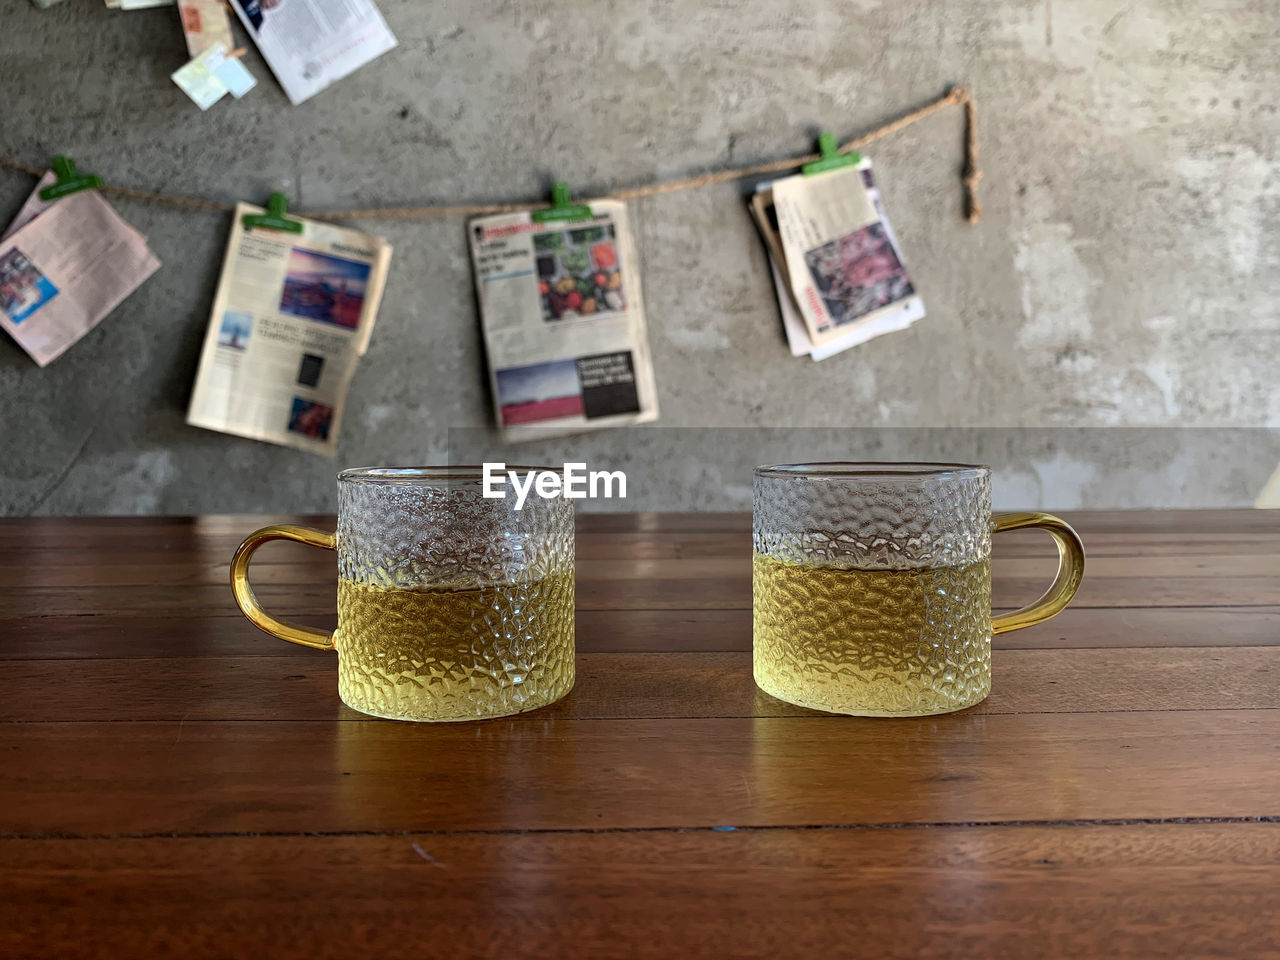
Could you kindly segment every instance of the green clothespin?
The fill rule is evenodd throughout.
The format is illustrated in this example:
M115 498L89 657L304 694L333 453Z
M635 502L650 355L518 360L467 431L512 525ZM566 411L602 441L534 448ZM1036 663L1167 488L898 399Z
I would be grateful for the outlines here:
M552 204L549 208L537 210L531 213L531 219L537 223L591 219L594 215L589 206L570 203L570 192L566 182L558 181L553 184L552 193Z
M304 229L303 222L286 218L288 202L287 198L283 193L273 192L269 197L266 214L247 214L242 217L242 222L247 229L256 227L291 233L302 233Z
M39 195L42 200L51 201L87 189L96 189L103 185L103 179L95 174L78 174L73 160L67 156L60 155L53 157L52 166L57 178L55 183L42 189Z
M820 159L803 165L802 172L805 176L823 173L842 168L859 164L862 156L856 151L851 151L843 154L838 151L836 138L832 133L823 131L820 135L818 141Z

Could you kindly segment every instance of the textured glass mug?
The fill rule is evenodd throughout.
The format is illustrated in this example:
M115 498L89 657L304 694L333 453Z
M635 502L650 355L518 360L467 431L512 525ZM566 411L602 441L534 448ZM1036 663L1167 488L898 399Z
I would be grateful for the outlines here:
M756 683L765 693L800 706L851 715L901 717L947 713L980 703L990 693L990 643L992 635L1034 625L1059 613L1073 597L1083 577L1084 551L1078 535L1061 519L1037 512L991 516L990 469L980 466L934 463L815 463L757 467L753 487L753 666ZM1049 531L1058 546L1059 566L1054 583L1036 603L1001 617L991 617L991 533L1034 526Z
M252 623L273 636L312 647L337 650L339 696L349 707L374 716L416 721L451 721L501 717L545 706L564 696L574 684L574 513L571 499L530 496L517 511L514 497L484 499L480 467L372 468L347 469L338 475L339 509L336 535L300 526L276 525L259 529L242 543L231 562L231 583L239 608ZM248 580L249 559L260 545L281 538L336 550L338 557L338 628L332 635L275 620L259 606ZM549 468L512 467L522 473Z

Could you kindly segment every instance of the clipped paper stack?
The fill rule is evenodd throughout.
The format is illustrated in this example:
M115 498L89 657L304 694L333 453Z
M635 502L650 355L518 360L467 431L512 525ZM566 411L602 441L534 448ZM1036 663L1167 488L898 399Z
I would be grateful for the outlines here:
M766 242L784 328L792 354L821 360L884 334L905 329L925 315L924 304L916 292L880 198L868 159L862 158L855 163L824 173L799 175L759 185L750 205L752 214Z

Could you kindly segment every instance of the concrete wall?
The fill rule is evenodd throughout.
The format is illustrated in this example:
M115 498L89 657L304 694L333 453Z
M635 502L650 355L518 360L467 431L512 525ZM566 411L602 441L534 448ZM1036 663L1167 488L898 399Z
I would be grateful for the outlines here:
M1148 446L1092 429L1035 463L1036 482L1013 488L1028 506L1248 503L1277 462L1280 259L1276 168L1280 45L1275 2L830 0L689 2L553 0L381 0L401 47L305 105L291 108L255 52L247 59L261 86L202 115L167 78L186 59L173 8L114 14L96 0L71 0L48 11L6 0L0 32L0 152L37 164L62 151L116 183L233 201L285 188L300 209L540 198L554 173L583 194L803 151L820 125L845 136L870 128L962 82L980 98L984 221L974 228L962 221L958 180L963 115L953 108L869 150L930 316L915 327L820 364L790 358L782 343L763 254L735 184L647 199L633 205L663 414L661 434L616 431L576 441L571 455L602 463L622 461L663 482L638 503L675 508L738 503L745 478L700 470L701 463L740 458L747 433L667 432L666 427L1008 427L1223 426L1270 428L1213 441L1213 434L1168 432ZM448 427L484 427L491 417L461 220L356 224L386 234L397 250L377 332L354 382L337 461L189 428L183 419L229 218L119 201L118 209L147 235L166 266L70 353L41 371L7 338L0 346L0 514L331 510L335 469L349 464L442 461L449 453ZM813 454L857 456L902 449L829 433ZM15 212L32 181L0 170L0 215ZM910 433L913 454L961 452L944 430ZM985 440L992 459L1018 462L1018 450ZM569 449L547 445L507 456L525 460ZM1134 496L1134 477L1158 480L1159 491ZM1055 450L1053 435L1032 433L1031 447Z

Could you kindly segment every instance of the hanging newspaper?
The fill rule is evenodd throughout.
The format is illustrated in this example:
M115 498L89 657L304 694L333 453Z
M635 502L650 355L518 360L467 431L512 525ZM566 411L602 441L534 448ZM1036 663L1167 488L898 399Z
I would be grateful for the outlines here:
M54 173L46 172L0 239L0 324L42 368L86 334L159 268L160 262L148 246L146 238L121 218L96 189L83 190L49 202L40 198L40 190L57 182Z
M386 278L392 248L382 238L299 217L301 234L243 225L244 214L262 214L261 208L238 204L203 348L187 419L191 425L330 455L335 453L345 397L358 360L369 344Z
M396 40L372 0L228 0L261 52L292 104L297 105L396 46Z
M868 159L863 157L857 166L810 176L801 175L759 185L750 205L752 214L766 242L784 326L792 355L810 355L817 361L884 334L905 329L925 315L924 304L915 291L883 204Z
M526 212L487 217L470 222L471 247L497 420L506 442L656 420L658 408L640 289L638 259L628 227L625 203L598 200L590 205L591 218L538 223Z

